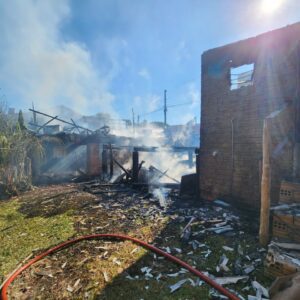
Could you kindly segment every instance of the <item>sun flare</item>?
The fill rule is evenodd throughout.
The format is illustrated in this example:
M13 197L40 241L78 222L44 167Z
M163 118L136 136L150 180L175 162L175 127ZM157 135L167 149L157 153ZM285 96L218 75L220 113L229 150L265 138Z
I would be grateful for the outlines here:
M275 11L279 9L282 4L283 0L262 0L261 7L261 11L265 14L271 14L275 12Z

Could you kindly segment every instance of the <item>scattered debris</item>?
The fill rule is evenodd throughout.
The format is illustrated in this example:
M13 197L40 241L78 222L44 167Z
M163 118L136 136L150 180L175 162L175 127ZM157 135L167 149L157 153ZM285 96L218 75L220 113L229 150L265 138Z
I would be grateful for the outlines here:
M262 295L263 296L267 298L269 298L269 295L268 290L259 283L256 281L252 281L252 286L256 291L256 297L260 299L261 299Z
M284 250L277 245L277 243L271 242L268 248L268 252L265 260L266 270L269 274L276 277L279 276L289 275L300 271L300 252L292 250Z
M182 231L181 237L184 242L186 242L190 239L192 231L191 230L191 226L195 219L195 217L191 217L190 221L188 223L184 228Z
M146 276L144 277L153 278L153 275L151 273L152 269L148 267L145 267L141 269L142 273L146 274L144 275Z
M229 260L226 256L227 255L223 254L220 259L218 269L219 267L219 272L220 270L223 271L227 272L229 271L229 267L228 269L227 264Z
M255 270L255 267L252 265L249 265L245 267L243 271L245 272L243 273L247 275L251 273Z
M145 224L154 228L161 223L162 233L157 234L153 243L166 252L179 257L198 269L200 264L215 260L216 264L208 266L209 276L216 279L221 283L229 286L239 282L239 291L245 298L250 291L241 291L245 287L243 282L249 280L255 280L257 275L257 269L262 268L262 264L265 253L264 249L252 245L248 248L248 242L244 240L248 225L243 223L235 214L231 208L215 206L207 203L199 207L177 207L174 202L178 200L178 190L169 190L168 207L163 209L148 188L143 188L134 189L130 187L125 191L125 185L119 184L103 184L98 181L80 184L81 189L85 188L89 194L96 195L91 203L86 203L80 209L81 216L77 220L75 227L81 232L107 232L107 228L116 228L116 230L129 230L134 232L135 228L144 228ZM102 260L107 263L112 263L112 267L118 275L123 272L125 282L147 280L150 284L143 286L152 289L152 284L165 284L170 287L166 292L174 292L185 284L196 288L206 284L202 281L189 278L188 270L182 269L165 270L165 257L154 254L146 255L147 259L146 263L142 265L143 259L138 261L138 269L124 271L128 266L128 260L132 262L143 252L142 248L133 245L127 253L131 255L123 256L118 247L124 247L116 243L108 242L93 244L87 253L84 249L88 244L77 244L81 249L76 266L93 265L97 262ZM83 278L77 274L74 281L66 283L67 291L73 295L84 297L86 291ZM104 284L111 283L116 274L107 269L107 264L96 271ZM72 268L73 258L69 260L64 256L63 259L57 262L60 272L66 273ZM149 227L146 227L146 234L136 231L137 235L143 234L152 243L151 239L152 235L148 236ZM45 271L54 276L56 271L52 268ZM216 267L220 273L216 277L212 276ZM214 246L214 239L225 242ZM169 225L165 231L166 219ZM46 205L52 205L53 201L49 201ZM104 211L107 217L101 217ZM75 285L79 278L82 280ZM98 194L102 190L107 192ZM72 197L77 193L71 193ZM112 249L113 245L118 248ZM222 237L217 235L222 233Z
M300 251L300 244L290 243L285 243L273 242L275 241L271 242L276 246L278 246L280 248L288 250L296 250Z
M219 199L215 200L214 199L213 203L220 206L228 208L229 206L230 208L230 204L227 203L221 200L217 200Z
M74 283L73 290L74 288L74 292L76 292L80 290L82 286L80 284L81 279L79 279Z
M241 280L247 280L250 278L247 276L236 276L234 277L217 277L213 279L217 282L217 283L221 285L234 284Z
M233 248L226 246L222 246L222 248L226 251L234 252L233 251L235 250Z
M113 263L117 264L115 265L121 266L121 262L116 258L113 258Z
M229 225L225 225L227 226L219 227L215 227L207 229L209 231L213 231L218 234L220 234L225 233L229 231L233 231L233 228Z
M105 281L105 282L109 282L109 277L106 271L102 271Z
M179 281L175 284L170 286L169 285L170 291L171 293L175 292L177 290L182 287L182 285L186 283L188 280L189 279L184 279Z

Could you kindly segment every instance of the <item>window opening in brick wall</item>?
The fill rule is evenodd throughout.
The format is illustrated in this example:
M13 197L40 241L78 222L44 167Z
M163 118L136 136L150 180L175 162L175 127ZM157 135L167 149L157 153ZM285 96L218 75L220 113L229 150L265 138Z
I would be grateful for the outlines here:
M238 89L242 87L253 85L253 84L253 83L254 63L250 64L247 64L232 68L230 68L230 81L231 85L229 89L234 90Z

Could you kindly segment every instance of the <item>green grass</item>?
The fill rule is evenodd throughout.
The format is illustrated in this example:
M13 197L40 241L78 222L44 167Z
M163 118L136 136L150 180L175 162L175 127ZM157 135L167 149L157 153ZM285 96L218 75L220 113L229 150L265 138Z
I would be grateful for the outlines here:
M6 202L0 203L0 278L6 276L15 269L17 265L35 250L39 249L43 249L55 244L68 238L74 234L72 218L70 212L46 218L40 217L29 218L18 211L20 204L17 199Z

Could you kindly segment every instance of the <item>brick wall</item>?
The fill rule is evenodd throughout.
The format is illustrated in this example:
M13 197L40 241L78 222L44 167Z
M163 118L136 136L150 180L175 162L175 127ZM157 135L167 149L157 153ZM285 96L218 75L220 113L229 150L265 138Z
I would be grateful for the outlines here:
M272 201L277 202L279 195L279 189L280 179L292 176L293 156L293 148L295 133L295 109L299 95L299 60L300 22L256 37L207 51L202 56L202 89L201 120L200 177L200 184L201 196L206 199L223 198L234 202L240 206L245 206L257 209L260 205L260 192L263 122L265 117L276 111L288 106L285 113L272 122L272 151L277 152L272 161ZM234 90L230 90L230 69L246 64L254 63L253 85L244 87Z

